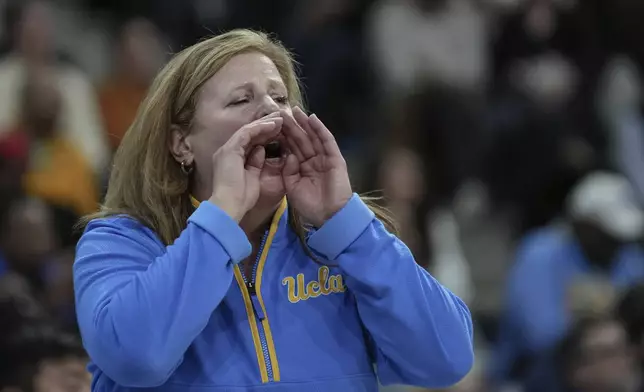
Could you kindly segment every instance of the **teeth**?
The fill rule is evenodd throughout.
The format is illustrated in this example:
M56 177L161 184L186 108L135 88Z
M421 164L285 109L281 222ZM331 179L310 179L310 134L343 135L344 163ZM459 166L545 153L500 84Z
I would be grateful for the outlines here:
M274 141L265 145L266 158L277 158L281 157L281 145L279 141Z

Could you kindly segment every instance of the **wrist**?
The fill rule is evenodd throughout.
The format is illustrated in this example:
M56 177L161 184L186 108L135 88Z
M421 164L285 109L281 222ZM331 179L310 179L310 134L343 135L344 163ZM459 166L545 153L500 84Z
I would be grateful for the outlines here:
M226 200L213 194L208 201L218 207L222 210L234 220L238 223L240 222L244 215L236 205L236 204Z
M351 197L348 197L338 203L332 207L327 210L323 215L323 216L313 222L314 227L319 228L334 216L341 210L346 206Z

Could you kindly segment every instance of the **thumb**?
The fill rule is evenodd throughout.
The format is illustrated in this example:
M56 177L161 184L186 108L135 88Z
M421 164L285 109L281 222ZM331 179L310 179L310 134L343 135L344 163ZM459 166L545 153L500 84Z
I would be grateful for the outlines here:
M286 159L286 162L282 170L282 175L287 192L299 181L300 177L300 168L299 161L294 154L289 154Z
M263 146L256 146L252 150L247 159L245 167L250 172L259 174L264 165L265 159L265 150Z

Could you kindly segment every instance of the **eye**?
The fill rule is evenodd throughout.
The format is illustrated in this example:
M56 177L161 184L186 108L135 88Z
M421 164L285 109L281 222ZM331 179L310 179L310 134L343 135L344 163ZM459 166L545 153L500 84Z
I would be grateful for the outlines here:
M249 98L245 97L244 98L238 99L231 102L228 106L237 106L242 105L249 102Z
M275 97L274 99L278 104L283 105L289 104L288 103L288 97L284 96L277 96L279 97Z

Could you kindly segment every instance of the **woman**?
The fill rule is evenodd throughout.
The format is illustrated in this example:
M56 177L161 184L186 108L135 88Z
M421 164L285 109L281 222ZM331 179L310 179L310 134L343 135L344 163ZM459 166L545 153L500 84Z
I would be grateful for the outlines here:
M377 383L372 365L375 361L381 382L440 387L451 385L467 374L473 362L471 318L467 307L416 264L406 246L385 229L385 216L352 193L345 162L331 133L315 115L308 116L299 108L301 97L291 58L283 46L256 32L237 30L198 43L175 56L156 79L116 155L103 210L91 218L78 245L74 271L78 321L90 357L94 391L126 391L139 386L159 391L377 391Z

